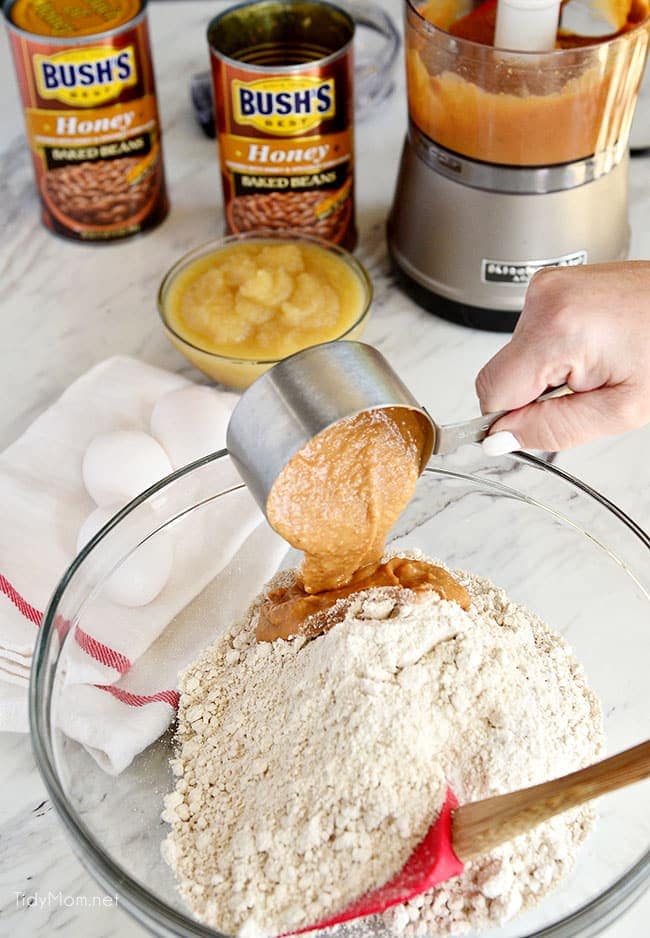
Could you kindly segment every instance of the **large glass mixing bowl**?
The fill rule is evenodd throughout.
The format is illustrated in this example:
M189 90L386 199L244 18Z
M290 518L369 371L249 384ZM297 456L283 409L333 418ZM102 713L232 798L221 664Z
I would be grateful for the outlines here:
M516 455L488 462L478 447L468 447L455 456L432 461L418 483L415 497L392 533L392 544L419 548L447 563L491 578L567 637L602 702L608 752L616 752L647 737L650 696L648 668L650 645L650 538L615 506L566 474L531 457ZM172 874L159 855L167 827L160 819L163 795L174 785L167 761L172 751L172 731L166 731L117 776L107 775L87 752L60 729L77 715L66 712L66 680L75 652L74 629L90 630L95 612L106 600L103 583L115 568L159 538L174 537L177 564L183 561L181 545L202 545L191 568L195 577L227 538L232 539L251 510L250 495L234 477L227 453L220 452L181 470L137 498L100 532L70 567L49 604L36 648L31 693L31 722L37 761L52 800L82 862L123 907L156 935L213 938L218 934L191 918L176 891ZM564 938L594 935L621 913L647 886L650 873L650 815L647 783L605 797L599 805L600 821L579 855L576 871L534 909L489 934L490 938ZM157 648L161 686L173 685L179 655L195 655L196 634L207 622L212 636L247 606L259 584L249 577L251 559L265 561L274 543L264 521L217 579L198 578L205 586L169 624ZM367 922L346 929L348 935L386 934L385 930ZM296 555L282 550L274 555L273 566L296 563ZM113 623L116 638L129 624L116 607ZM115 737L131 729L117 721L111 731Z

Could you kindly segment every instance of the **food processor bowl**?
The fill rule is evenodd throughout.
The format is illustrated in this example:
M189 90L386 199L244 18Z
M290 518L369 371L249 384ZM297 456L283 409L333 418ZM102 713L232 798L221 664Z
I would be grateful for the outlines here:
M633 112L645 65L648 43L648 22L640 24L614 39L576 48L562 48L547 52L509 52L454 35L435 25L432 20L454 27L449 20L449 0L430 0L424 5L405 0L405 45L409 116L413 126L432 141L454 153L490 164L509 166L549 167L589 159L593 162L592 178L610 171L626 153ZM557 188L563 188L561 177L557 172Z
M570 643L603 707L607 752L614 753L646 737L649 697L647 663L650 650L650 539L635 523L603 497L563 472L530 456L514 455L489 461L475 445L430 462L419 481L413 500L391 534L391 547L418 548L450 565L487 576L542 617ZM81 861L119 904L155 935L215 938L219 933L195 920L182 904L171 872L161 858L160 846L169 828L160 820L164 795L175 785L168 761L173 751L173 723L162 735L117 776L108 775L88 752L60 729L75 718L65 691L75 653L75 630L91 629L94 612L106 601L105 585L113 570L157 538L174 537L176 565L184 563L183 545L195 544L200 530L202 548L193 564L192 576L209 572L212 555L224 537L233 537L250 505L250 495L238 481L227 453L223 450L178 471L131 502L88 545L67 570L47 609L37 642L30 694L30 714L36 759L50 796ZM639 785L605 797L598 805L599 822L580 852L574 872L532 910L485 935L492 938L569 938L594 935L619 915L648 885L650 873L650 815L647 786ZM259 586L250 576L250 563L267 558L275 536L264 521L218 577L205 576L202 590L172 619L156 646L160 688L174 688L179 656L193 660L197 633L215 636L245 610ZM390 935L382 921L369 920L346 927L349 935ZM289 550L276 554L269 576L277 566L295 565L299 558ZM116 644L129 619L115 606L114 623ZM130 731L126 719L109 728L115 738ZM182 581L180 566L171 575Z

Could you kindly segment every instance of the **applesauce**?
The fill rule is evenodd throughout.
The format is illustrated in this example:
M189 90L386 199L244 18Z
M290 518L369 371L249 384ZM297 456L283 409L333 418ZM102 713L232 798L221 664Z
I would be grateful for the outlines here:
M372 291L366 271L347 251L319 239L285 233L274 235L244 235L203 246L179 261L165 277L159 293L159 310L171 341L197 367L218 381L238 389L244 388L275 362L303 348L343 337L356 339L365 327Z

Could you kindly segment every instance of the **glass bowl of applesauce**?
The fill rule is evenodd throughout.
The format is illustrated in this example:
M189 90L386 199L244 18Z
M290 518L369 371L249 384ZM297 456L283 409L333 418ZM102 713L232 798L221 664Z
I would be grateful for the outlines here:
M201 245L180 258L165 275L158 292L158 310L169 340L193 365L219 383L237 390L244 389L276 362L308 346L342 338L359 339L366 326L372 298L372 285L366 270L349 251L319 238L290 232L259 231L233 235Z
M36 643L30 693L30 717L35 756L51 800L77 854L98 882L153 935L182 938L220 938L221 932L192 916L160 851L169 828L161 819L164 798L175 786L173 759L178 673L240 617L271 576L301 559L271 531L224 449L173 473L128 504L92 539L66 571L46 610ZM397 550L419 549L447 564L488 578L541 617L568 642L602 708L606 755L642 742L648 731L650 628L650 537L616 506L578 480L534 457L517 454L489 460L475 444L449 457L433 457L418 481L413 499L391 533L388 546ZM486 938L591 938L616 919L650 884L650 783L642 782L606 796L595 803L598 821L579 851L573 870L528 910L479 934ZM159 636L135 664L120 657L118 671L88 657L99 619L111 622L111 645L116 649L133 647L134 610L112 606L106 586L116 569L164 538L173 541L173 569L167 586L155 601L168 612ZM396 931L379 917L317 934L353 938L404 938L425 932ZM287 764L288 799L298 804L301 796ZM96 667L80 685L80 657ZM144 618L160 607L141 607Z

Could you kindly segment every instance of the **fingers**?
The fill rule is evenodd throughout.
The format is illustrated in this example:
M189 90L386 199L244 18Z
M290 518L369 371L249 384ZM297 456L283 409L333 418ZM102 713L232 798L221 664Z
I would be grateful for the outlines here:
M543 270L535 274L528 287L525 304L511 341L490 360L479 373L476 380L476 388L483 413L516 409L530 403L548 388L558 386L566 382L570 374L575 373L585 349L576 320L583 318L572 313L566 297L566 284L572 282L572 271Z
M485 454L492 457L508 454L523 449L522 445L518 439L512 432L505 430L490 433L482 442L482 448Z
M571 395L528 405L501 418L494 424L482 447L488 455L497 455L517 449L536 449L556 452L603 436L622 433L640 426L643 420L635 401L635 396L628 387L621 385Z
M491 413L502 410L513 410L528 404L542 394L549 384L545 372L545 368L540 366L540 358L535 349L523 345L514 338L497 353L481 370L476 379L476 389L482 413ZM561 384L565 380L566 374L556 383Z
M558 451L603 436L638 428L650 419L650 319L650 264L632 262L628 264L596 265L589 268L544 269L535 274L528 287L524 307L511 341L480 371L475 384L483 413L512 410L495 424L483 446L486 452L495 454L522 448ZM537 404L533 401L547 389L566 383L576 392L573 396Z

